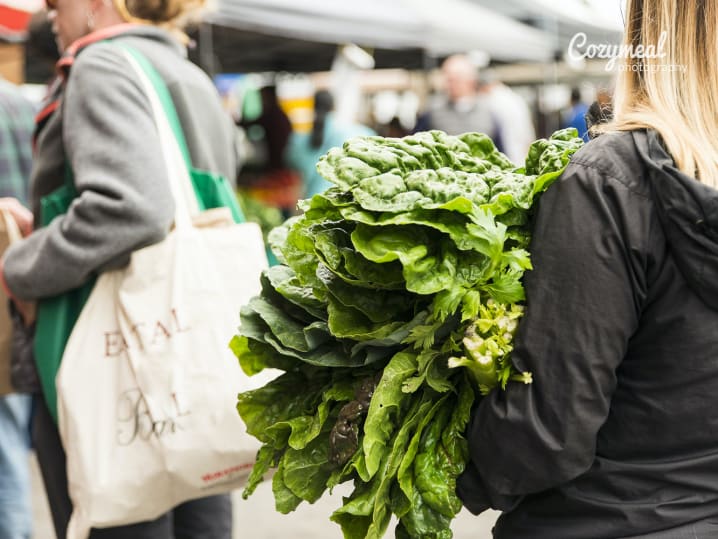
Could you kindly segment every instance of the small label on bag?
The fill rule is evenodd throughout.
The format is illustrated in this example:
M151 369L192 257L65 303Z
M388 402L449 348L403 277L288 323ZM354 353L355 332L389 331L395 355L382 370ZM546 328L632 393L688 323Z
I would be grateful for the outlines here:
M227 468L226 469L208 473L202 476L202 480L206 483L223 482L221 481L230 479L237 474L248 470L252 468L255 462L249 462Z

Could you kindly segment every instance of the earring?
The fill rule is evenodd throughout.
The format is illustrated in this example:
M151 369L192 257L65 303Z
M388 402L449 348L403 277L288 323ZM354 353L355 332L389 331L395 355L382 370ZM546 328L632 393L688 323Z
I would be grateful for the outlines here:
M88 10L86 15L87 19L87 26L90 31L94 30L95 24L94 14L92 11Z

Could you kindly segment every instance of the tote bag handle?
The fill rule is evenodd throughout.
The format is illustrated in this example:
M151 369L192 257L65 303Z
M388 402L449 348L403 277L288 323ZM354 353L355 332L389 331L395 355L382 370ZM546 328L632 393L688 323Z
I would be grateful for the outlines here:
M170 187L175 203L175 227L192 227L191 217L199 213L199 208L191 181L187 160L183 154L180 144L177 139L177 131L173 130L156 88L151 81L138 58L138 53L123 46L122 51L136 75L150 103L154 119L158 132L169 180ZM146 62L145 58L139 57Z

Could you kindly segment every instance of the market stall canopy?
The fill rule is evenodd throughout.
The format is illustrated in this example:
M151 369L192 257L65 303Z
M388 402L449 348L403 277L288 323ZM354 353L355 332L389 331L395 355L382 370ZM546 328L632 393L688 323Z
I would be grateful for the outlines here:
M350 42L374 50L377 67L422 67L422 55L439 56L471 50L484 50L494 59L504 61L542 61L553 57L552 42L549 35L467 0L364 0L360 2L312 0L217 0L217 9L205 18L212 26L200 34L200 47L206 47L209 38L213 49L212 57L222 71L265 71L269 70L308 71L326 70L330 67L336 45Z
M442 56L453 53L475 50L481 50L488 54L491 59L505 62L516 61L547 61L553 57L553 41L549 35L542 31L522 23L495 10L495 2L486 7L466 0L404 0L405 5L419 14L426 26L424 33L418 36L422 41L422 45L433 55Z
M218 0L216 12L209 15L209 20L220 24L276 36L329 43L354 42L360 44L392 49L418 45L417 34L424 30L423 21L401 3L384 0L364 0L357 2L314 0L304 0L300 2L293 0Z
M471 0L474 4L492 9L506 16L544 30L553 36L555 47L561 52L566 50L572 37L580 32L586 34L588 43L619 43L623 33L622 11L625 0L562 0L558 2L554 0L503 0L499 2L492 0Z
M20 41L24 40L27 34L27 30L32 14L41 8L43 4L43 0L0 0L0 38L7 41Z

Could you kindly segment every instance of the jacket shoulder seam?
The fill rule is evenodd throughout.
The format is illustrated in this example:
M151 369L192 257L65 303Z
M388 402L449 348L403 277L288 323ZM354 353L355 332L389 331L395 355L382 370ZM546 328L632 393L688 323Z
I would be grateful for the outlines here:
M571 159L570 163L594 170L605 177L614 180L622 185L634 194L646 200L651 200L651 196L649 194L641 192L624 180L616 175L609 172L604 168L592 163L580 160Z

